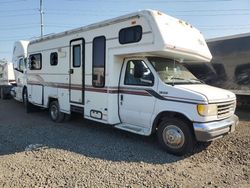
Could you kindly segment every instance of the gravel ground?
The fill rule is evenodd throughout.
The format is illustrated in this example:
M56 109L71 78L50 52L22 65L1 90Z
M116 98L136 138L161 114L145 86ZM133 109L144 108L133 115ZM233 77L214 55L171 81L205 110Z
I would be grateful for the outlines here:
M182 157L178 157L168 154L159 147L155 136L147 137L140 136L114 129L110 127L84 120L79 117L74 117L71 121L60 124L53 123L49 118L48 112L42 111L29 114L25 113L22 104L12 100L0 100L0 187L113 187L250 187L250 121L249 112L245 111L237 111L241 121L235 132L219 140L215 141L210 145L200 144L194 154Z

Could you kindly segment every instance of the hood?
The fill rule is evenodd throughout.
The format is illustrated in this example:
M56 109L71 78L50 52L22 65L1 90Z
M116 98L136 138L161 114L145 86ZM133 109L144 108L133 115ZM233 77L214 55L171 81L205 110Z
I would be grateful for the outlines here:
M175 87L187 90L198 93L206 97L209 103L213 103L229 101L237 99L236 98L235 94L227 90L223 89L222 89L204 84L196 84L194 85L176 85Z

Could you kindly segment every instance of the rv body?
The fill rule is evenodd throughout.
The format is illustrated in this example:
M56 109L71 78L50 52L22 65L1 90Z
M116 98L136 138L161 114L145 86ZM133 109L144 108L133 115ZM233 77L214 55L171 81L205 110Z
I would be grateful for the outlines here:
M29 67L27 71L27 94L26 108L30 104L45 108L49 108L51 119L57 122L61 121L68 115L75 111L81 113L84 118L103 123L112 125L117 128L142 135L148 135L157 132L160 142L169 152L180 155L185 153L194 145L193 141L208 141L213 140L233 131L238 120L234 114L236 99L233 93L203 84L195 79L181 64L182 60L199 61L210 61L211 56L204 39L200 32L187 23L157 11L145 10L81 28L45 37L38 40L30 41L28 48ZM179 77L186 75L188 79Z
M12 59L13 64L14 68L14 72L16 84L13 88L11 92L11 94L15 100L22 102L24 101L23 99L25 91L27 88L26 76L27 62L27 49L29 42L30 41L26 41L22 40L14 43Z
M4 63L0 63L0 98L5 99L10 95L11 88L15 85L15 79L14 75L13 64L8 62L2 62Z

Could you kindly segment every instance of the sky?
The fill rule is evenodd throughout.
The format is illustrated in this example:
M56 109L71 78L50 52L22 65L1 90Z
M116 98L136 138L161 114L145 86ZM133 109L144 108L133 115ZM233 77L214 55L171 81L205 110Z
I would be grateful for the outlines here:
M94 23L144 9L151 9L158 10L172 16L183 20L191 24L201 31L206 39L243 33L250 33L250 0L43 0L44 10L44 33L45 35L64 31ZM31 40L40 36L40 14L39 10L40 4L40 0L0 0L0 59L4 58L11 62L13 45L16 40Z

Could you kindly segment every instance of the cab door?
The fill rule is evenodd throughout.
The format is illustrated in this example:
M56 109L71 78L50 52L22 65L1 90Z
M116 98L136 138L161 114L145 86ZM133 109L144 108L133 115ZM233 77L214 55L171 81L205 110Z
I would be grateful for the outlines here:
M153 68L147 64L146 60L140 59L131 59L126 61L122 72L120 84L119 97L119 112L120 118L122 122L144 128L149 128L152 124L151 120L153 115L155 106L156 98L151 95L152 91L156 90L157 84L153 74L151 70Z
M82 39L75 39L70 42L70 72L69 70L70 76L70 87L69 85L70 93L70 101L71 103L84 104L84 40Z

